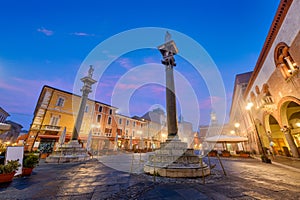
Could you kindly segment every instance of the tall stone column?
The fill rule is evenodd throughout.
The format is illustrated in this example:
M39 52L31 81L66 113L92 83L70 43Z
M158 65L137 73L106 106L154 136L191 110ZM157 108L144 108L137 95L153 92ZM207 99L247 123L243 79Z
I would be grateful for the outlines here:
M170 34L167 32L165 39L165 43L162 45L158 47L158 48L163 56L162 64L164 64L166 69L166 101L167 115L168 137L169 140L173 139L178 138L177 131L178 133L177 121L176 100L175 89L174 78L173 69L176 65L174 57L178 52L178 50L175 43L171 38Z
M297 147L295 143L292 134L291 136L291 131L289 127L285 126L281 129L284 134L287 141L291 150L293 157L299 158L300 157Z
M92 78L94 69L93 68L91 64L89 71L88 72L88 76L81 78L81 80L84 84L81 90L82 91L82 95L81 99L80 106L76 120L72 135L72 140L78 140L78 138L80 131L84 114L87 100L88 98L89 93L93 91L92 90L91 86L95 83L98 82Z
M96 83L97 81L92 78L93 73L94 69L91 65L90 68L88 72L88 76L82 78L81 80L84 84L81 90L82 91L82 95L81 99L80 106L76 119L72 135L71 141L68 143L60 145L57 150L52 153L49 157L47 157L45 162L50 163L58 163L77 162L89 160L90 158L89 154L88 154L86 149L81 146L78 141L78 137L80 132L81 126L83 119L84 114L87 100L88 99L88 95L92 90L91 88L92 84Z
M144 166L144 171L149 174L162 176L169 177L198 177L205 176L210 174L210 168L195 154L193 149L188 148L188 144L184 142L181 142L178 136L177 116L176 111L176 101L173 68L176 65L174 57L178 52L176 45L172 39L170 35L167 31L165 38L165 43L158 47L159 50L163 56L162 64L166 65L165 66L166 72L166 99L167 115L168 137L167 141L165 143L161 143L160 147L154 154L150 155L148 160Z

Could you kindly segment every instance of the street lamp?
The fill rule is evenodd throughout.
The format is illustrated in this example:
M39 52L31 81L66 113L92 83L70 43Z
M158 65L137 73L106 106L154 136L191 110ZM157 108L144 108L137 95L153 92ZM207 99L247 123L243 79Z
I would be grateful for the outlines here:
M240 123L237 122L234 124L235 128L239 128L240 127Z
M236 134L239 135L239 130L238 130L240 126L240 123L236 122L234 125Z
M252 124L255 128L255 131L259 141L260 146L262 150L262 154L261 158L263 162L270 163L271 163L271 161L267 156L265 152L265 150L259 134L254 120L252 112L253 103L251 102L249 102L246 107L246 111L247 110L250 112L248 113Z

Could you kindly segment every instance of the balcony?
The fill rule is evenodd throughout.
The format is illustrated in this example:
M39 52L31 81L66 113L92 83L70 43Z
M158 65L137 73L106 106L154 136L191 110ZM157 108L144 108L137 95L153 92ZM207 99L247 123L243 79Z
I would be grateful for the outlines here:
M50 131L60 131L61 127L61 126L46 125L43 125L41 129L43 130Z
M3 131L4 132L10 130L11 126L10 124L2 123L0 123L0 131ZM2 132L0 132L0 133L1 133Z

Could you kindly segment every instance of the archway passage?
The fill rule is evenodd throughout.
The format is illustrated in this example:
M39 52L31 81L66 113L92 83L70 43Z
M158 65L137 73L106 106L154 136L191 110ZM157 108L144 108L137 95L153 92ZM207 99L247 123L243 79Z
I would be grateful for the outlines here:
M297 147L298 151L299 154L300 152L300 106L298 103L294 102L289 102L287 106L286 113L286 114L288 121L289 126L291 129L291 134L293 138L294 142Z
M281 128L277 120L271 115L269 115L269 120L268 118L270 130L271 130L269 135L268 133L268 135L270 143L270 147L273 151L275 154L287 156L291 156L289 152L290 151L285 152L286 150L284 149L288 149L288 145L285 137L283 131L282 133Z
M289 98L289 100L282 103L281 107L280 108L280 115L282 124L281 131L283 132L287 142L289 148L288 150L293 157L299 157L300 153L300 143L299 139L300 127L300 103L298 99L295 99Z

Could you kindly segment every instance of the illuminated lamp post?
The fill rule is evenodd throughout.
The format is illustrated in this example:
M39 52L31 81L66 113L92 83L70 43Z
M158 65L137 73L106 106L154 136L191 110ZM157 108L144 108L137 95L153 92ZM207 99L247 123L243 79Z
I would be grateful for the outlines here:
M239 126L240 128L240 123L236 122L234 125L234 126L236 130L237 135L239 135L238 130Z
M251 102L249 102L246 107L246 111L247 110L250 112L248 113L252 124L255 127L255 131L259 142L259 145L262 151L262 157L261 155L262 162L269 163L271 163L271 161L268 157L265 151L265 147L264 149L262 141L261 139L257 128L254 120L252 111L253 103Z

